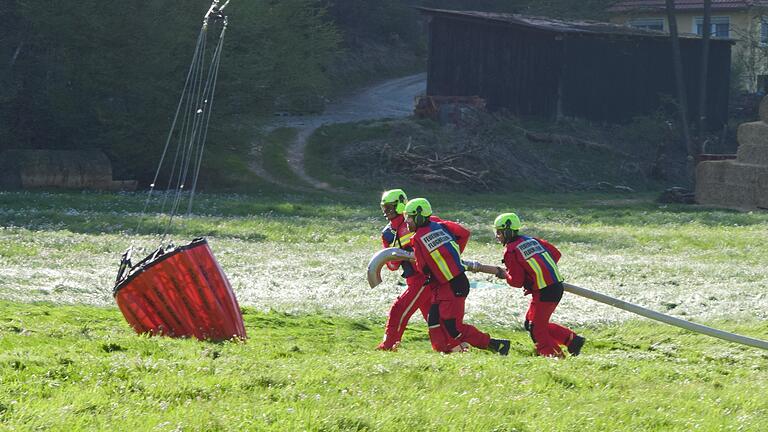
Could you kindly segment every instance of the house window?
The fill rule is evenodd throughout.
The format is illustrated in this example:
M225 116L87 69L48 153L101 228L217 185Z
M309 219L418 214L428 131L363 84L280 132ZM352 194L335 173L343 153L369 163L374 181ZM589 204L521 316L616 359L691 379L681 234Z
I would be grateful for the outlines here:
M760 34L760 44L763 45L768 45L768 17L764 17L761 19Z
M711 17L710 28L710 35L715 38L726 38L730 37L730 17ZM702 29L703 25L703 17L697 17L694 24L696 35L703 35Z
M645 19L634 19L627 22L628 25L635 28L663 31L664 29L664 18L647 18Z

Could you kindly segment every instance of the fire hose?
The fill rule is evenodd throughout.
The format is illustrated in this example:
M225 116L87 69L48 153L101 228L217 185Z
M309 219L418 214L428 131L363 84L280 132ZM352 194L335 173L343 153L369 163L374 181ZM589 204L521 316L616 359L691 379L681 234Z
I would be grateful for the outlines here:
M768 341L762 340L727 332L667 315L612 297L567 283L563 283L564 290L573 294L615 307L644 317L695 332L722 339L731 342L768 350ZM380 284L382 280L380 275L382 267L388 262L397 261L414 261L413 253L397 248L387 248L375 253L368 264L367 277L369 284L372 288ZM477 261L463 260L462 262L468 271L491 274L496 275L498 267L483 264Z

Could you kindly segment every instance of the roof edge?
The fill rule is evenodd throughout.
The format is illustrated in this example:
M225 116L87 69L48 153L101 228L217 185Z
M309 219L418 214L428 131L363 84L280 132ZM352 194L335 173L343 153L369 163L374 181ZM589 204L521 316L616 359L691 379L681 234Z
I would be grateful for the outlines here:
M536 31L555 33L562 35L579 35L602 36L631 37L655 39L664 38L669 38L669 33L654 30L638 29L625 25L607 22L584 20L575 20L571 21L545 17L506 13L440 9L418 6L413 7L426 15L440 15L453 18L485 22L491 22L498 25L515 26L522 27ZM683 39L702 39L699 35L683 33L679 35ZM716 43L725 42L734 43L733 39L718 38L709 40Z

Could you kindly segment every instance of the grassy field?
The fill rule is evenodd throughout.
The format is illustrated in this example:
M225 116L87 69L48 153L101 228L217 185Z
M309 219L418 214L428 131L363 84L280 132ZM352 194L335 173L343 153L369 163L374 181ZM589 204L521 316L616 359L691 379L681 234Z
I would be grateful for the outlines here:
M287 147L296 139L297 135L296 129L288 128L279 128L264 135L261 158L263 166L268 173L275 178L280 179L286 184L296 186L308 186L291 169L287 161Z
M450 356L431 353L424 324L415 319L398 353L375 353L389 305L402 289L392 273L374 290L367 287L363 269L379 246L378 234L383 222L377 207L378 193L342 198L314 194L309 196L274 192L250 195L202 195L196 198L196 216L179 219L166 239L182 243L205 234L244 308L249 342L216 344L135 336L114 306L111 292L120 253L132 243L147 252L160 244L166 218L153 213L142 219L143 194L57 193L0 193L0 430L468 430L526 431L555 430L764 430L768 403L762 395L767 384L768 353L671 328L567 294L555 317L589 338L582 356L557 362L532 356L530 340L519 324L528 299L512 289L474 289L467 303L467 319L495 335L512 337L513 351L507 359L479 351ZM498 212L515 210L523 217L526 232L551 240L563 250L562 270L569 282L686 319L768 340L767 214L654 204L652 195L561 194L557 195L456 196L413 190L410 196L427 195L440 216L461 221L474 232L465 256L493 264L500 259L501 247L493 242L490 223Z

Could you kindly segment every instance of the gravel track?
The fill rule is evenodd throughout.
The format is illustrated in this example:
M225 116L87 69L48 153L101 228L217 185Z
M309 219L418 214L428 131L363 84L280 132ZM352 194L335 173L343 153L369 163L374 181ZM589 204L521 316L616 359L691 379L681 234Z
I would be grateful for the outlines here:
M323 114L303 116L289 116L277 118L266 127L267 131L283 127L294 128L298 131L296 139L287 150L287 161L293 172L307 184L315 188L333 192L345 192L308 175L304 167L305 151L309 138L320 126L337 123L345 123L384 118L401 118L409 116L412 112L415 97L426 90L426 73L421 73L382 82L340 99L336 102L329 104ZM262 178L285 187L294 188L267 174L258 161L254 161L251 165L253 171Z

